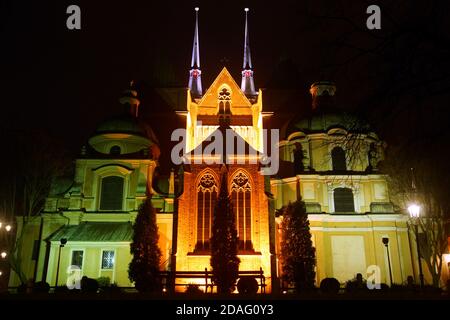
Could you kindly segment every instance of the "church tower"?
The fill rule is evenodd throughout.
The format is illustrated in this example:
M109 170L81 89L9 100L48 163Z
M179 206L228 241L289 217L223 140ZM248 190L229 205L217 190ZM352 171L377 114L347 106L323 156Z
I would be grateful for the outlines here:
M225 66L201 96L194 85L188 90L186 111L178 113L186 117L186 134L185 163L183 175L183 193L178 197L177 218L176 271L203 271L210 268L211 240L213 225L214 209L220 193L226 191L230 196L232 203L238 240L238 255L241 260L239 271L263 272L266 277L272 276L269 218L268 198L265 192L265 177L261 173L261 159L264 153L263 134L263 106L261 90L255 91L249 44L248 32L246 27L245 38L243 79L240 87ZM193 68L198 67L198 42L194 41ZM229 174L227 180L221 182L221 168L225 162ZM190 84L195 82L192 69ZM267 290L270 291L271 284L267 283ZM196 28L196 40L199 35Z
M191 92L192 98L201 98L202 94L202 84L201 79L200 60L199 45L198 22L198 13L199 9L197 6L195 9L196 18L193 44L192 53L191 64L191 68L189 72L189 81L188 86Z

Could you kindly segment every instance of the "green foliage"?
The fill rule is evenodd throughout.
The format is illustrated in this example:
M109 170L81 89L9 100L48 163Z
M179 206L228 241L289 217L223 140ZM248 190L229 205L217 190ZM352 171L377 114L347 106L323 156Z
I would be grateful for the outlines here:
M99 288L99 283L94 279L86 277L88 276L83 276L81 280L81 292L90 293L97 293L97 292Z
M315 249L312 244L308 218L306 211L305 203L300 200L295 201L282 209L283 219L282 223L283 237L281 245L281 252L283 279L290 284L294 285L298 291L310 290L314 288L315 278L315 273L314 269L316 264Z
M358 273L355 278L346 282L345 290L349 293L357 293L364 292L368 290L367 286L367 282L364 278L363 280L362 274Z
M133 257L129 265L129 279L134 282L137 290L141 292L151 292L160 290L159 275L159 268L161 256L161 252L158 245L159 236L156 221L156 215L151 203L151 199L149 197L140 207L133 228L134 233L132 242L130 246L130 251Z
M105 287L109 287L111 283L111 281L109 277L99 277L97 280L97 281L99 285L99 287L103 288Z
M220 192L215 208L212 229L211 247L212 249L211 255L212 279L217 286L218 293L230 293L234 291L238 275L240 259L237 256L237 234L231 200L228 193L226 184L227 180L226 168L222 174L222 180Z

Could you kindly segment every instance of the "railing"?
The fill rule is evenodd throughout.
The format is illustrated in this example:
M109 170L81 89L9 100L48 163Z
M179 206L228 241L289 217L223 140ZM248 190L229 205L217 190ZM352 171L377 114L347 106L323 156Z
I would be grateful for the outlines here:
M160 272L160 277L166 281L163 281L167 287L187 286L189 284L177 282L178 279L204 279L204 284L200 284L196 283L194 284L205 288L205 293L207 293L209 288L211 293L216 285L212 282L212 272L206 268L204 271L175 271L177 272L166 271ZM245 276L250 276L254 277L259 280L258 286L262 294L266 292L265 287L266 289L265 276L261 267L258 271L239 271L238 278Z

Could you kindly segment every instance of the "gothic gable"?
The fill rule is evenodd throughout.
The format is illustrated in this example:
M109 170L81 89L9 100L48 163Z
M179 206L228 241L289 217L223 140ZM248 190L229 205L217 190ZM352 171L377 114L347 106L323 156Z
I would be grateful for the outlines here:
M231 113L237 115L252 115L252 105L248 98L244 94L227 69L224 67L217 77L198 103L198 115L216 115L218 112L218 98L224 89L230 94L231 104Z

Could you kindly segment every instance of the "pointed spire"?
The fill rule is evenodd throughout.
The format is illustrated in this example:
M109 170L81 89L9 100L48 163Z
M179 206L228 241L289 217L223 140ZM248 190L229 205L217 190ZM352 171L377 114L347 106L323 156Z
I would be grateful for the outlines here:
M245 8L245 27L244 48L244 52L243 67L242 74L241 89L247 97L248 96L253 97L257 95L255 88L253 77L253 72L252 67L250 47L249 41L248 22L248 14L249 8Z
M194 35L193 46L191 64L191 68L200 68L200 64L199 45L198 24L198 14L199 8L197 7L195 8L196 14L196 19Z
M192 54L191 64L191 68L189 72L189 81L188 86L191 91L191 93L194 98L198 98L202 96L201 72L200 67L199 41L198 28L198 13L199 9L197 6L195 9L196 14L196 18L194 36Z
M244 54L243 69L252 69L251 56L249 41L248 22L248 14L249 8L244 8L245 14L245 30L244 49Z

